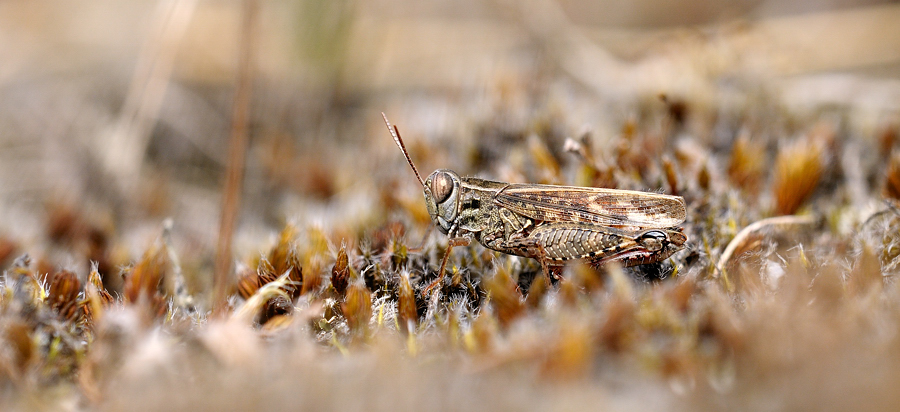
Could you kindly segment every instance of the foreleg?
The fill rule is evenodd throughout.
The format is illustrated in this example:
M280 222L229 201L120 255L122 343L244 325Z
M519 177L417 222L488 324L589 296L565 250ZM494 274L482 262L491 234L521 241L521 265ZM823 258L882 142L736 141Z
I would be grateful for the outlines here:
M443 281L446 265L451 254L453 247L458 246L465 246L470 245L471 239L467 237L458 237L449 239L448 246L441 263L437 278L424 289L424 294L428 295L432 289L439 285Z

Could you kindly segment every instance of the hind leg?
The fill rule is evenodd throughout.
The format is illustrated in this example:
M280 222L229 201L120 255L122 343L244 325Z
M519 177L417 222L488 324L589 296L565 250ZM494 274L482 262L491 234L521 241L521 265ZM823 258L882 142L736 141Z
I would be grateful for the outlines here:
M563 266L559 264L560 263L547 257L544 247L542 245L538 245L539 255L537 259L542 267L542 271L545 283L548 287L554 285L559 281L562 271Z
M466 246L470 244L471 240L466 237L449 238L448 246L441 263L437 278L424 289L424 293L427 297L431 290L438 286L443 280L447 262L451 254L453 247L458 246Z

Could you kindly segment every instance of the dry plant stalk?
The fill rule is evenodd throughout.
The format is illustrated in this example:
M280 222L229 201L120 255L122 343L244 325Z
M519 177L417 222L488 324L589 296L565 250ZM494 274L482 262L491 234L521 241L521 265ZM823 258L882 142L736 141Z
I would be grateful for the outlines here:
M256 13L258 8L257 0L244 0L241 41L239 51L238 78L234 99L232 123L226 179L223 188L223 197L214 273L214 282L213 305L217 312L221 312L226 304L227 293L231 284L232 256L232 239L238 213L248 138L249 109L252 92L253 49L256 43L255 38Z
M753 235L762 230L773 227L778 228L795 228L799 226L812 225L817 220L812 216L792 216L780 216L764 219L751 224L739 231L726 247L719 259L716 265L716 276L724 274L733 257L737 249L745 247L746 242L751 239Z

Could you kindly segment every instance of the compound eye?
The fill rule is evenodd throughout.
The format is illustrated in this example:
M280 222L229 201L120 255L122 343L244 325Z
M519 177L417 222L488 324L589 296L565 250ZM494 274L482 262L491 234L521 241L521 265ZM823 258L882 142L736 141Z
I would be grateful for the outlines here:
M651 230L641 235L640 242L643 247L649 251L653 252L661 250L668 238L666 234L660 231L656 230Z
M447 172L437 172L432 179L432 190L435 201L439 204L447 200L450 196L454 186L452 178Z

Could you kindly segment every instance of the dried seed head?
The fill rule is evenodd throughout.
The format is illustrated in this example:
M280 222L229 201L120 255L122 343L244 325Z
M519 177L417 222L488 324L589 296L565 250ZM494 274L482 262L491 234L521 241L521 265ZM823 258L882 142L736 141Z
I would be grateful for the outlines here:
M245 300L254 294L260 287L258 274L253 272L252 269L247 268L240 273L236 288L237 288L237 293Z
M621 133L622 138L630 141L635 139L637 132L638 125L636 119L632 117L626 120L622 126Z
M559 332L553 341L549 343L548 354L543 358L542 372L550 377L558 379L573 379L585 377L592 368L591 361L594 355L594 345L591 332L584 322L576 322L565 318L560 321Z
M545 171L553 179L558 179L560 175L560 165L556 158L544 142L537 135L532 135L528 142L528 148L532 158L540 171Z
M603 288L604 278L602 271L590 264L578 263L571 266L571 280L579 289L583 289L585 292L590 293L599 290Z
M257 267L258 283L260 287L276 280L279 276L285 272L277 273L276 268L270 263L268 259L262 258L259 262Z
M699 171L697 175L697 181L700 188L705 191L709 191L711 180L709 169L707 164L704 164Z
M136 303L144 299L153 307L160 310L160 315L165 309L165 302L159 292L160 285L167 267L167 255L164 249L156 247L152 247L146 252L142 258L131 270L127 275L124 284L123 294L127 302Z
M883 193L887 198L900 200L900 152L893 155L889 161Z
M371 250L379 253L387 249L392 242L397 242L397 240L403 238L406 232L405 226L401 222L395 221L390 221L374 230L367 238L369 239ZM427 220L430 221L430 216Z
M12 256L18 250L19 246L13 240L6 237L0 237L0 262L4 262Z
M323 282L322 274L324 265L319 258L314 256L308 263L308 269L304 270L299 273L302 279L301 294L306 294L319 289Z
M812 194L819 182L823 173L823 146L820 141L809 138L803 138L795 141L785 146L779 153L776 159L773 189L775 198L775 213L781 215L787 215L794 214L800 207Z
M408 272L403 271L400 275L399 288L398 313L397 315L401 331L405 333L411 333L415 331L416 325L418 319L417 310L417 305L413 288L410 281Z
M518 317L523 314L525 307L522 296L518 290L516 282L512 278L509 270L500 265L495 274L484 281L484 288L491 296L491 302L496 311L498 319L501 325L507 325Z
M663 168L665 172L667 182L670 188L670 193L673 195L678 195L679 191L678 187L679 187L677 175L675 171L675 167L670 157L664 156L662 160Z
M891 153L891 152L899 138L898 137L897 124L890 124L883 127L880 132L878 136L879 145L881 150L880 153L887 154Z
M570 307L576 307L582 295L579 285L571 279L565 277L561 277L558 283L558 295L560 302Z
M701 335L707 335L715 337L718 342L722 345L738 354L745 346L747 339L747 334L745 326L737 316L728 295L720 293L709 293L708 289L704 296L708 297L709 303L709 309L702 312L697 327Z
M98 265L95 261L92 266L88 281L88 286L95 288L99 297L101 301L100 303L104 305L104 306L113 303L115 299L112 296L105 288L103 283L102 278L98 270Z
M361 280L356 280L348 287L345 301L341 305L343 313L347 321L351 331L359 336L364 336L367 334L369 321L372 315L372 294L366 286Z
M498 333L497 319L491 311L485 310L480 313L475 319L470 329L463 338L467 345L469 350L484 353L491 352L494 347L494 343Z
M609 188L614 189L618 187L618 183L615 177L613 169L605 166L600 168L596 168L592 166L585 165L581 165L577 170L577 174L575 180L575 185L580 186L585 186L605 188Z
M84 322L90 329L97 320L103 316L103 311L105 307L113 303L114 299L104 287L102 281L101 277L97 269L98 267L97 263L93 261L90 275L84 289L84 299L81 303L81 307L84 314Z
M538 275L532 280L527 292L525 299L525 303L529 308L534 309L539 307L543 298L546 294L549 288L548 281L542 276Z
M732 150L728 168L728 175L733 184L747 193L753 195L758 193L761 185L765 169L768 163L766 160L765 145L763 142L757 141L751 138L749 132L743 131L735 141Z
M409 258L409 250L406 244L405 244L398 238L391 241L391 259L392 269L397 269L404 266L408 262Z
M77 300L81 289L81 284L75 273L67 270L63 270L56 273L53 277L50 286L48 297L48 304L63 319L73 320L78 315L79 307Z
M6 285L15 284L14 293L17 297L24 298L26 304L30 306L35 305L44 298L45 292L41 284L30 267L31 259L27 253L14 259L12 271L5 272L5 278L3 283Z
M287 261L289 273L289 280L290 282L288 286L290 294L292 300L300 296L301 292L302 292L303 278L302 264L300 260L300 257L296 248L292 248L289 252Z
M38 352L34 340L31 335L32 329L28 324L18 321L13 321L6 325L3 331L5 346L11 349L14 363L20 373L24 373L27 366L35 359Z
M114 259L114 255L110 249L110 239L111 235L109 230L105 230L98 227L92 227L88 229L87 240L87 256L90 261L97 262L99 272L110 273L115 270L117 265Z
M310 226L307 232L308 240L308 253L312 256L320 256L329 253L329 240L327 235L321 226Z
M302 279L302 266L295 246L293 242L296 237L296 230L292 225L287 225L282 231L278 242L273 248L268 255L268 261L273 270L272 271L273 276L262 277L262 272L260 280L265 281L269 279L273 279L290 270L289 278L291 282L287 285L287 289L290 293L292 299L300 295Z
M687 102L683 98L661 94L660 98L666 105L668 115L676 125L683 125L690 112L690 108Z
M265 324L270 320L277 317L290 315L293 310L293 306L288 296L280 295L268 300L266 303L259 323L261 324Z
M613 295L611 299L603 308L602 312L605 316L596 334L597 340L605 349L616 352L625 350L630 341L630 334L634 321L636 309L634 302L630 299L624 298L618 295Z
M458 349L460 344L461 321L462 305L451 305L448 312L445 337L447 338L447 345L454 350Z
M277 297L283 297L288 300L288 294L284 291L288 282L288 274L285 273L274 281L261 286L255 293L233 312L232 318L245 323L249 323L256 319L269 301Z
M678 279L676 284L668 289L666 295L667 301L679 312L684 313L688 310L690 300L697 290L697 287L695 279L691 277L682 277Z
M79 214L70 205L56 204L50 206L49 215L47 219L47 225L46 229L48 237L55 242L63 243L66 242L71 242L82 236L85 230L86 224Z
M295 230L293 226L287 224L280 234L278 242L275 245L270 251L267 258L274 268L275 266L276 272L284 273L284 270L277 270L285 268L280 267L287 259L288 252L291 248L291 243L295 236Z
M295 297L300 295L300 284L303 280L297 280L301 275L301 271L293 266L283 265L278 265L282 267L288 267L282 272L275 272L279 269L273 266L266 258L261 258L258 264L257 273L255 277L259 288L271 284L284 277L284 282L278 282L279 286L286 295L286 304L292 308L291 303ZM277 316L289 314L290 310L285 309L285 302L277 301L273 302L274 298L267 302L262 314L260 323L264 323L273 316ZM245 284L245 290L241 295L251 292L253 276L247 276L241 279ZM286 258L288 262L295 262L294 251L288 251Z
M260 329L264 336L272 336L286 329L292 325L295 318L289 314L285 315L280 315L268 318L267 320ZM287 301L286 297L284 301Z
M52 273L56 270L56 266L49 261L46 257L40 257L35 263L35 269L34 273L39 274L48 274Z
M633 300L635 296L635 291L632 283L632 279L627 276L624 272L621 265L615 261L604 264L603 269L605 269L607 276L612 287L612 290L615 295L627 300Z
M350 275L349 261L344 244L342 244L337 256L336 262L332 268L331 275L331 284L339 296L344 296L347 289Z
M882 268L886 274L894 274L900 266L900 215L894 214L886 224L886 230L884 230L881 241L881 252L880 259Z

